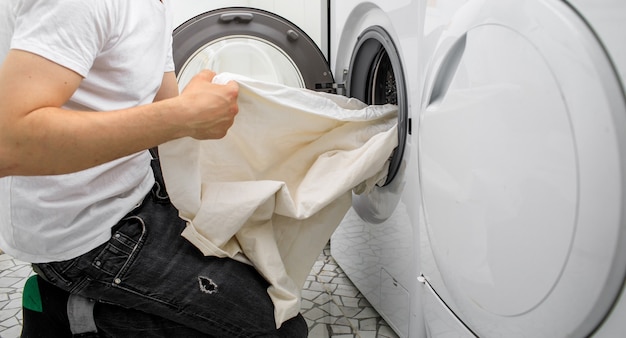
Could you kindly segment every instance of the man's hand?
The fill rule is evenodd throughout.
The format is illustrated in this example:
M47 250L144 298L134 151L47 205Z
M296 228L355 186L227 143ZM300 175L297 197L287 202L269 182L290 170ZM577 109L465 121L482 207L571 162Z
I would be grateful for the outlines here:
M231 126L238 111L237 99L238 93L238 86L233 80L225 85L211 83L216 73L208 70L204 70L196 75L187 85L178 99L181 108L180 121L172 121L174 124L183 122L189 130L188 136L198 139L216 139L224 137Z

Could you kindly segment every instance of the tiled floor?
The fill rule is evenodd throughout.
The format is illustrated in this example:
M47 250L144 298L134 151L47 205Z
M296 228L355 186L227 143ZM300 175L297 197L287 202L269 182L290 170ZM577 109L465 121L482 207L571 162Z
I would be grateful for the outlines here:
M309 326L309 338L351 338L355 337L366 338L398 338L395 334L352 284L330 255L330 248L328 245L320 255L309 276L302 294L302 312ZM12 338L19 337L21 330L21 297L24 284L27 278L33 273L29 264L16 260L5 254L0 254L0 338Z
M5 338L12 338L19 337L21 330L21 303L22 289L28 277L32 274L31 265L14 259L6 254L1 254L0 259L0 337Z

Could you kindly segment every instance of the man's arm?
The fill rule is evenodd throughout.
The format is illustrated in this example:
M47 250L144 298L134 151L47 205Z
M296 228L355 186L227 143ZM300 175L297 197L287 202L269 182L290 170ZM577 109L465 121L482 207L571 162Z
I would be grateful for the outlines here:
M161 86L154 99L154 102L156 102L175 97L179 95L178 84L176 78L175 72L166 72L164 74Z
M222 138L232 124L238 110L237 101L238 88L236 84L218 85L211 83L214 73L207 71L199 73L187 86L180 96L175 95L178 91L173 73L166 73L155 103L128 109L106 112L84 112L67 110L60 108L72 95L82 80L80 75L42 57L23 51L11 50L0 70L0 177L12 175L45 175L69 173L95 166L160 144L178 138L187 136L202 139Z

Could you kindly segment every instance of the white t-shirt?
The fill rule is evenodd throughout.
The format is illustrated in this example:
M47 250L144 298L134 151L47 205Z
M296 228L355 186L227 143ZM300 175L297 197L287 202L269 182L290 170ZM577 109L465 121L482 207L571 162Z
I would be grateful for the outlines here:
M64 107L68 109L102 111L127 108L152 102L162 80L163 73L174 70L171 47L172 25L169 0L60 0L52 1L30 0L1 0L0 5L0 63L4 60L8 46L40 55L78 73L84 78L78 89ZM67 175L28 177L17 176L0 178L0 249L21 260L36 263L70 259L87 252L108 240L112 227L142 199L154 183L149 153L145 151L97 167Z

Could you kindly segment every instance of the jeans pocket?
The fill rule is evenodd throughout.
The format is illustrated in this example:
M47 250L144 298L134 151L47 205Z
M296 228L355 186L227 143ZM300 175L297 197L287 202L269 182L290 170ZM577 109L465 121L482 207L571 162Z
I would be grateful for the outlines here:
M131 216L124 219L115 227L111 238L101 251L96 256L91 263L92 268L109 276L116 276L123 274L141 248L145 240L146 230L145 223L141 217L137 216Z

